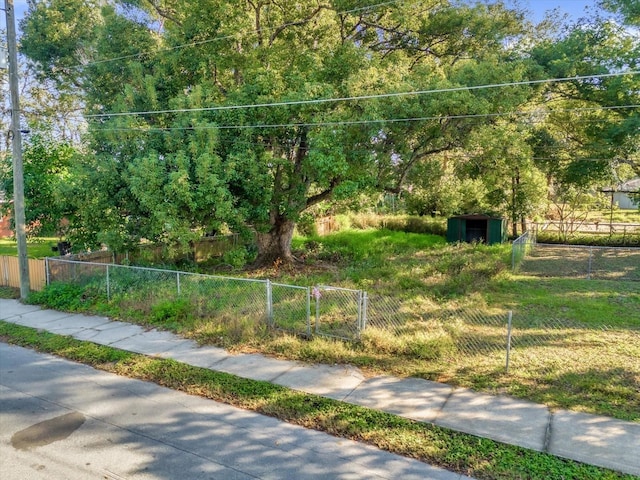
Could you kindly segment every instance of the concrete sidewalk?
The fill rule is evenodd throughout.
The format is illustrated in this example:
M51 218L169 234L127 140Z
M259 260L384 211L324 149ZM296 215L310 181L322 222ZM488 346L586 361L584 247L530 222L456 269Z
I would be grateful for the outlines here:
M24 305L17 301L0 299L0 319L10 322L138 353L174 359L181 362L257 380L262 380L305 392L316 394L491 439L622 472L640 476L640 424L599 416L563 410L552 412L545 406L505 396L493 396L434 382L413 378L400 379L386 376L366 378L355 368L342 366L310 365L274 359L255 354L232 355L220 348L198 346L195 342L170 334L104 318L41 309L37 306Z
M134 480L283 480L475 480L470 477L385 451L363 443L333 436L211 400L162 387L158 385L97 370L88 366L16 346L0 343L0 460L2 480L85 480L89 479Z

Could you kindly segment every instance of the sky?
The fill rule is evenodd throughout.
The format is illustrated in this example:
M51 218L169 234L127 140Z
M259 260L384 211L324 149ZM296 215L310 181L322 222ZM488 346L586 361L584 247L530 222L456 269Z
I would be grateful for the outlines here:
M506 0L507 4L512 4L517 2L531 12L531 20L538 22L544 18L545 12L552 10L559 7L561 13L565 13L569 15L569 20L576 20L585 15L585 7L594 7L598 0ZM21 19L25 14L27 7L27 0L14 0L15 11L17 20Z
M561 14L568 14L570 20L576 20L585 16L588 7L595 8L597 0L523 0L519 3L524 6L527 10L531 12L531 20L538 22L542 20L546 12L559 8ZM508 4L514 2L506 0Z

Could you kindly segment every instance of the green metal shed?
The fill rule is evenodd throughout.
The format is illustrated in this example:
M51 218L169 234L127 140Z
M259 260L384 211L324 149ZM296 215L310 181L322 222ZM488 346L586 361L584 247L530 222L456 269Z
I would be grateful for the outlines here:
M507 223L505 219L493 217L485 215L472 214L452 217L448 219L447 236L447 241L451 243L460 242L479 242L489 244L502 243L507 241Z

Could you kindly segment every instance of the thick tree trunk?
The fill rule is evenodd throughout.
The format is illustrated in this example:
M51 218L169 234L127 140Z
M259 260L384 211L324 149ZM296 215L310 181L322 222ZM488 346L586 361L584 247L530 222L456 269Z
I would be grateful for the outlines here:
M275 262L280 261L285 264L293 263L295 260L291 252L291 243L295 226L295 222L283 219L278 219L268 232L257 232L257 239L258 255L254 264L255 267L271 266Z

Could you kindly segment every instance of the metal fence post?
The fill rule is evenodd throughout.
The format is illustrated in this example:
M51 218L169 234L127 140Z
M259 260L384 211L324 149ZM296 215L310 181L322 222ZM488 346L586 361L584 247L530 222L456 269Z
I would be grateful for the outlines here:
M267 318L269 326L273 326L273 307L272 288L271 281L267 279L266 284L267 309Z
M367 292L365 291L363 292L362 303L362 330L363 332L366 328L367 322L368 296Z
M317 335L319 331L320 315L320 291L318 287L314 287L314 294L316 302L315 315L315 332Z
M45 270L46 284L47 286L50 285L50 278L49 261L49 257L45 257Z
M591 279L592 262L593 254L593 247L590 247L589 250L589 257L588 266L587 279Z
M513 312L509 310L508 315L507 337L506 354L506 372L507 374L509 370L510 358L511 343L512 329L512 316Z
M358 339L360 338L362 327L362 294L362 290L358 290L357 295L357 332L356 334Z
M181 272L177 272L176 276L177 278L177 293L179 297L181 294L180 274L180 273Z
M311 288L307 286L306 308L306 318L307 336L310 337L311 335L311 327L310 323L311 309Z
M106 282L107 296L108 302L110 299L110 271L108 263L106 266Z

